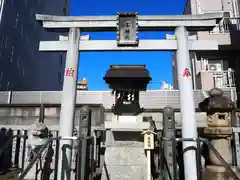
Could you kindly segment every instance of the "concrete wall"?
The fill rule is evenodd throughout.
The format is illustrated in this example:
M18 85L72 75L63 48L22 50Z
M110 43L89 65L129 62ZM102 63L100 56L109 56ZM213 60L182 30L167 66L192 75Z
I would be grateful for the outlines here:
M10 104L42 104L40 103L47 104L61 104L61 92L57 91L39 91L21 92L17 91L9 94L9 92L0 92L0 104L9 104L9 99L11 99ZM180 99L178 90L150 90L152 91L140 92L139 100L142 108L149 109L162 109L166 106L171 106L174 108L180 108ZM102 104L105 109L110 109L114 103L114 97L110 91L77 91L76 104ZM198 107L198 103L204 99L204 95L202 90L194 90L195 103L195 107ZM230 89L225 87L224 92L226 96L230 97Z
M34 123L35 121L39 121L40 109L41 108L35 107L16 107L12 108L4 107L0 107L0 126L3 127L11 127L15 129L24 129L28 130L29 126L30 125ZM43 121L49 128L54 130L58 130L59 121L60 115L60 107L46 107L44 113L44 117ZM100 127L104 124L103 119L103 114L100 107L92 107L92 126L95 127ZM79 125L80 115L80 107L77 107L75 111L75 126L77 129Z
M198 86L200 89L208 90L212 90L210 89L214 88L214 80L212 74L208 72L201 72L197 75L197 79L198 78L201 80L197 83L199 83Z
M199 14L211 12L217 12L221 11L232 12L234 11L234 1L237 1L235 0L210 0L212 1L204 0L187 0L185 6L184 10L184 14Z
M209 1L205 0L195 0L198 8L198 13L204 13L213 12L217 12L221 11L230 12L231 16L234 16L235 14L236 8L235 6L236 0L213 0Z
M144 122L143 119L144 116L152 116L156 124L157 128L162 129L162 119L163 117L161 112L151 112L143 113L137 116L137 121L131 124L127 123L119 122L118 117L109 112L105 112L103 117L99 107L92 107L92 126L97 128L98 127L103 127L112 129L133 129L137 130L141 129L148 128L148 122ZM6 108L0 107L0 127L10 127L16 129L20 128L21 129L28 129L30 125L39 120L39 108L34 107L26 108ZM60 107L52 107L50 108L45 108L45 113L44 122L49 128L54 130L58 130L59 121ZM206 117L206 113L196 113L197 123L199 127L205 127L206 125L205 121ZM80 108L76 108L75 115L75 127L78 128L79 122L80 112ZM176 125L179 129L181 126L180 112L175 112ZM104 122L103 119L101 119L104 118Z
M198 32L197 35L199 40L213 40L217 41L219 45L231 45L231 38L230 33L226 32L228 33L216 33L202 32Z

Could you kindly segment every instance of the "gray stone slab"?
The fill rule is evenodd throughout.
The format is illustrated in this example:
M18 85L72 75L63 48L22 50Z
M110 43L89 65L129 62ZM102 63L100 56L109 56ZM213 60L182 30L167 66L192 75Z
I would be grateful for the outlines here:
M103 172L101 180L145 180L145 169L141 166L106 166L103 168Z
M143 148L139 147L108 147L107 149L106 147L105 158L105 162L107 166L111 165L112 166L116 166L114 165L121 166L119 165L132 166L143 166L145 162L146 158L145 153Z

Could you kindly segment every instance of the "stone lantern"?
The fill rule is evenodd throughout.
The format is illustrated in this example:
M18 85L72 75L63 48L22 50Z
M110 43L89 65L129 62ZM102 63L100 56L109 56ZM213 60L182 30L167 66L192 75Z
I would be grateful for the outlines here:
M204 130L204 135L208 138L211 143L228 164L230 167L232 164L232 159L231 138L232 134L231 121L231 111L235 106L233 102L228 98L223 95L223 90L216 88L209 91L209 97L200 103L199 102L199 107L202 111L207 113L207 126ZM211 165L207 166L204 173L205 179L217 180L224 179L229 179L227 180L234 179L226 171L223 165L215 155L211 149L209 149L209 158Z

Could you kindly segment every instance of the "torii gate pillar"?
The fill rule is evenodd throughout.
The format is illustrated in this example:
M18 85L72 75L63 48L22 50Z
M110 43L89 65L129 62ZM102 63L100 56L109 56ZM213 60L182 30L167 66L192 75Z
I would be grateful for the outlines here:
M70 137L73 135L74 121L75 112L76 96L76 86L78 71L79 52L80 32L80 28L70 28L69 32L69 36L67 53L65 67L63 88L61 98L62 98L61 103L61 107L59 127L60 128L59 133L59 137ZM58 175L58 180L64 179L65 180L69 180L71 175L71 164L72 156L71 152L72 140L60 140L59 152Z
M177 66L178 80L180 96L180 104L182 127L182 138L197 138L197 129L195 113L195 107L193 89L193 81L191 76L190 69L190 61L188 45L188 33L185 27L181 26L176 28L175 32L177 40L177 44L178 48L176 52L177 58ZM196 147L196 142L190 142L184 141L183 144L184 159L185 179L188 180L193 179L195 180L197 176L196 165L196 153L194 149L189 150L185 152L186 148L192 147Z

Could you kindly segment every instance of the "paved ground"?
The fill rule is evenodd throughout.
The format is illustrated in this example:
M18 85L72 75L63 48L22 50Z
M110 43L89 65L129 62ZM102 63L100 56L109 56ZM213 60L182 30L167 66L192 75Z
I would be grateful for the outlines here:
M18 176L18 173L21 171L18 169L14 169L9 172L3 175L0 175L0 180L17 180Z

